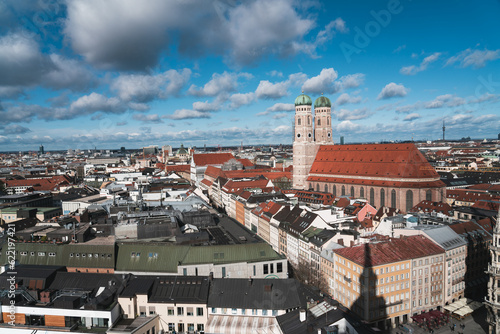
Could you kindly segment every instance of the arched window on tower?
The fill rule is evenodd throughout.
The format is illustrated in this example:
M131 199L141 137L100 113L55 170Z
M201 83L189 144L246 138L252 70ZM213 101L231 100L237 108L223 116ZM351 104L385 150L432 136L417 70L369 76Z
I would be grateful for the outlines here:
M333 187L332 192L333 196L336 196L336 187L334 184Z
M345 186L343 185L341 189L341 196L345 196Z
M362 186L360 189L360 198L364 198L365 196L364 192L364 188Z
M381 189L380 194L380 207L386 206L385 205L385 190L383 189Z
M300 125L301 125L301 120L300 116L297 120L297 124Z
M331 118L327 117L327 125L330 125L330 119Z
M311 116L308 116L308 125L312 124L311 123Z
M320 192L318 191L320 191L320 187L319 182L316 187L316 191Z
M370 196L369 201L372 206L374 206L374 201L375 197L374 188L370 188Z
M324 191L324 192L328 193L328 184L325 184Z
M396 208L396 191L393 189L391 192L391 206L392 208Z
M406 193L406 212L410 212L409 211L413 206L413 194L412 190L408 190Z
M432 192L431 190L427 190L426 193L426 200L428 201L432 201Z
M317 125L320 126L321 125L321 121L318 117L318 120Z
M354 188L352 185L350 191L350 196L353 197L355 197L355 193Z

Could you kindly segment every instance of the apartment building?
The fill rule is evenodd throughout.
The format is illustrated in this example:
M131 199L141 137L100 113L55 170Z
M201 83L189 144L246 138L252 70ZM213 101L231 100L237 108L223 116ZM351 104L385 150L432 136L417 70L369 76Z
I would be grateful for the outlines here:
M426 258L439 255L444 257L444 250L429 240L421 236L414 236L397 239L389 239L385 241L368 243L352 247L348 247L334 250L334 282L335 298L346 307L355 313L362 319L381 328L389 328L410 321L410 317L415 313L412 307L412 267L414 258L419 261L422 257L424 265ZM431 288L430 279L426 287Z

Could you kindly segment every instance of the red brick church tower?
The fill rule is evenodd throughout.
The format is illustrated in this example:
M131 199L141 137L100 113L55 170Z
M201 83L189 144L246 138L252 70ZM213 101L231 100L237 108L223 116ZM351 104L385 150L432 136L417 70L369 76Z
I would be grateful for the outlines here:
M378 207L386 206L400 209L404 213L421 201L426 200L441 202L446 199L446 189L438 174L413 143L397 144L337 145L333 145L331 115L331 104L329 99L323 96L319 97L314 104L314 118L311 110L312 102L311 98L304 94L300 94L295 101L295 129L293 147L293 187L297 189L311 189L331 193L335 196L347 196L367 199L372 206Z

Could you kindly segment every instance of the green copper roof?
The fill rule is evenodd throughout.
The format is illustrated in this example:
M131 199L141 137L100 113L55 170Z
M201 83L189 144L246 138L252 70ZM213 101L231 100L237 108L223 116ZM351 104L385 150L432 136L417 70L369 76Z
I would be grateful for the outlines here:
M295 106L306 105L312 105L312 100L308 95L302 94L295 99Z
M326 107L331 108L331 102L328 98L324 96L320 96L320 97L316 99L314 104L314 108L319 108Z

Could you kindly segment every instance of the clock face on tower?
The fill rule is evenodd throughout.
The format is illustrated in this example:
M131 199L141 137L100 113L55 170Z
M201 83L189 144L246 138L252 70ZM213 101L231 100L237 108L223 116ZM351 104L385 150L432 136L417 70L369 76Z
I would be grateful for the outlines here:
M297 138L300 138L301 136L301 134L299 132L297 135Z
M309 138L313 136L312 135L310 132L308 135Z

